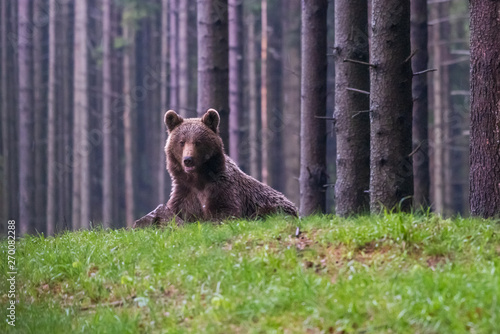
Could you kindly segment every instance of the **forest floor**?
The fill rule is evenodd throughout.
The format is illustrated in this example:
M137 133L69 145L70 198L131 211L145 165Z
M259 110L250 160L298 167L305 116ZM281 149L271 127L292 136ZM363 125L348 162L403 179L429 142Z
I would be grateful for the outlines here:
M279 216L262 221L232 221L217 225L206 223L160 229L122 230L96 230L63 233L55 237L25 237L16 242L16 291L18 299L15 328L5 322L9 283L5 278L0 281L1 332L38 333L273 333L492 333L500 331L500 227L499 221L458 218L445 220L433 215L382 214L345 219L330 215L319 215L300 220ZM0 267L3 273L7 272L7 240L0 242L3 258Z

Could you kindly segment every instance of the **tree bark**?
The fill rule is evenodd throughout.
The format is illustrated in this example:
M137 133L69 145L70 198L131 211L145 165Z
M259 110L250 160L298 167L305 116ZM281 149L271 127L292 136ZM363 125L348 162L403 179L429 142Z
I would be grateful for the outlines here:
M9 220L9 195L8 191L9 173L8 163L9 159L8 130L7 124L9 116L7 104L7 71L7 38L7 22L8 18L7 11L7 1L1 1L0 6L0 89L0 100L2 147L2 167L1 169L2 177L0 181L1 195L0 193L1 208L0 219L5 222ZM5 223L0 228L0 233L5 233L6 229Z
M32 27L31 6L31 2L27 0L20 0L18 3L18 86L19 134L19 207L19 221L21 234L35 233L34 207L34 169L33 134L34 128L32 111L33 101L32 52L33 48L31 31Z
M444 146L443 141L444 137L443 128L444 119L443 104L442 100L443 94L443 87L441 87L441 70L440 65L442 62L442 46L440 45L441 37L439 23L432 28L432 55L434 65L438 70L433 75L432 99L433 105L433 134L432 157L433 161L432 182L432 202L433 210L437 213L443 213L444 209ZM435 20L439 19L439 4L434 4L430 11L431 17Z
M500 83L500 45L497 40L500 33L500 3L496 1L490 1L470 0L471 54L471 70L470 74L471 101L470 182L470 203L472 215L486 217L498 217L500 213Z
M301 93L301 156L300 185L300 212L301 216L309 215L318 212L324 212L326 203L326 193L325 189L326 179L326 121L318 117L325 117L326 111L326 84L327 62L326 58L327 48L327 24L326 17L328 2L324 0L302 0L302 21L301 36L302 44L301 48L302 64Z
M261 83L260 87L261 95L261 135L261 177L263 183L268 184L268 125L267 94L267 65L268 29L267 0L261 0L261 79Z
M203 115L207 109L214 108L219 112L221 119L219 132L225 147L229 150L229 109L228 68L228 19L227 0L197 0L198 17L197 21L198 35L198 95L197 108L199 116Z
M283 104L282 81L283 80L282 69L283 55L278 51L282 49L283 39L281 23L282 15L282 7L280 2L274 1L270 1L268 8L268 33L267 80L267 106L268 122L267 131L268 145L267 149L268 155L268 164L267 168L268 172L268 184L275 189L281 192L284 192L284 184L285 168L284 164L283 143L282 137L284 128L283 115Z
M103 55L102 62L103 98L102 103L103 123L102 127L103 133L103 175L102 179L103 195L103 227L110 227L113 219L113 204L115 201L113 194L113 139L112 128L113 120L111 108L112 100L112 56L111 54L112 50L111 43L112 39L111 22L112 18L111 9L111 0L103 0Z
M56 164L58 160L58 147L56 137L59 130L58 122L57 101L57 63L57 27L56 25L58 12L57 11L57 0L50 0L49 5L49 60L48 77L48 118L47 123L48 127L47 132L47 192L46 196L47 200L47 235L54 235L54 229L57 219L57 206L59 194L57 184L57 173Z
M283 145L285 172L285 185L284 194L294 203L298 206L300 199L299 179L300 171L300 135L300 108L298 108L301 100L300 91L301 73L300 62L300 34L301 20L300 13L301 9L299 0L282 1L282 26L283 40L281 53L284 58L282 62L282 73L283 77L281 82L283 94L283 119L284 123L283 136L284 140Z
M169 24L168 23L168 4L169 0L162 0L161 31L161 77L160 98L161 108L168 111L168 73L169 65L168 61L169 57L168 50L168 35L167 33ZM158 151L160 164L159 162L158 170L158 199L160 203L166 203L166 161L165 154L163 150ZM159 141L163 144L166 140L166 131L164 123L161 120L164 115L158 115L159 131L160 136Z
M170 0L169 7L169 34L170 40L169 40L170 74L169 78L170 80L169 90L170 94L169 103L169 109L178 110L179 106L179 68L178 51L179 37L177 32L178 24L178 0Z
M258 138L259 118L257 106L257 89L256 66L257 55L256 52L255 27L255 15L250 11L247 17L248 50L248 60L247 62L248 80L249 122L249 145L248 143L250 170L250 174L257 179L261 179L260 158L258 147Z
M73 124L75 114L73 108L73 63L72 61L74 53L73 47L74 41L74 31L73 16L74 8L72 2L66 2L61 5L61 19L62 23L61 30L61 43L58 47L62 49L61 56L61 64L62 68L61 75L61 82L59 86L63 95L59 97L58 104L60 108L62 116L58 123L61 129L63 141L58 150L58 162L61 166L58 170L58 186L60 191L59 202L59 212L58 221L54 223L54 232L59 228L79 228L72 225L72 202L70 199L73 193L72 182L74 169L72 169L73 163L73 154L72 150L73 144ZM55 225L61 222L61 226Z
M124 140L125 162L125 218L127 226L130 227L134 224L135 216L134 185L134 143L135 105L135 101L132 100L132 90L135 80L135 42L135 32L131 22L124 22L123 29L123 35L126 42L126 46L123 57L123 91L125 100L124 107L123 123L124 127Z
M451 159L453 152L452 115L452 104L450 92L451 91L450 72L450 67L449 63L452 59L450 45L447 43L443 43L450 35L450 23L448 19L438 23L437 30L439 30L440 39L439 46L441 49L441 63L439 64L440 84L442 94L441 98L443 102L442 106L443 120L442 124L443 144L443 179L444 183L443 200L443 213L447 216L453 215L453 185L454 181L453 176L457 174L453 173L460 170L460 164L456 165L452 163ZM448 18L450 15L450 2L438 3L439 9L439 18Z
M229 154L234 161L239 165L241 151L240 147L241 127L240 120L242 116L243 82L243 2L240 0L228 0L228 7L229 35L229 96L230 118L229 130L230 140Z
M72 205L73 215L72 219L75 228L85 228L89 227L89 213L90 205L89 201L90 197L89 188L89 167L88 126L89 117L88 90L88 56L87 43L88 39L87 30L87 1L77 1L75 5L74 66L74 99L73 154L74 159L73 166L73 201Z
M2 218L4 222L13 219L18 219L18 207L19 203L18 186L19 177L17 173L17 154L18 150L17 129L17 123L14 93L15 85L9 83L16 82L14 75L16 67L15 66L14 52L8 52L13 51L14 46L9 44L8 35L12 31L11 27L14 23L14 17L11 13L14 2L1 1L2 14L0 23L1 25L1 48L0 46L2 75L1 80L1 96L2 138L3 171L2 176L3 194L2 209ZM7 224L3 223L5 229Z
M335 184L335 194L336 214L343 216L361 213L369 209L369 198L370 164L370 151L369 96L346 90L352 88L369 91L370 87L369 66L356 63L346 62L346 59L368 63L369 59L369 48L367 27L368 21L367 0L337 0L335 4L335 44L335 75L335 109L334 113L337 142L337 180Z
M47 154L46 137L47 133L46 94L46 86L44 78L47 63L44 56L44 35L45 29L44 16L46 12L46 4L41 0L35 0L33 3L33 21L32 25L33 33L33 85L36 89L33 90L34 103L33 107L34 117L34 135L35 157L34 161L35 177L35 181L34 185L35 191L34 197L35 215L35 228L38 233L46 233L46 188L47 184L46 175L46 169L47 163L46 158Z
M414 207L424 209L430 205L430 199L429 197L430 189L429 152L428 123L428 92L427 75L414 75L412 84L413 108L413 121L412 125L413 139L413 151L415 151L413 158L414 190ZM428 37L427 0L411 0L411 43L413 52L416 52L412 59L412 69L414 73L428 69Z
M178 53L179 57L178 62L178 85L179 111L184 118L196 117L196 113L195 110L190 108L189 97L189 51L188 28L188 0L180 0L178 10Z
M403 211L411 208L411 201L407 198L413 194L413 174L411 157L412 103L411 86L412 74L409 56L411 52L410 41L410 2L397 0L372 0L372 36L370 50L371 62L377 67L371 67L370 112L371 121L370 196L370 208L373 213L378 213L381 208L392 209L399 205Z

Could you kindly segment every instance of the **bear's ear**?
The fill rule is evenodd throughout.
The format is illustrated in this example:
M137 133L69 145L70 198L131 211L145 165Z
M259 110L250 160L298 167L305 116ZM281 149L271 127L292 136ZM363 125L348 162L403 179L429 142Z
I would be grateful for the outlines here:
M216 133L218 133L218 128L220 120L220 118L218 112L214 109L208 109L201 119L202 122Z
M166 126L168 130L168 132L170 132L183 122L183 118L176 113L176 112L172 110L168 110L165 115L164 120Z

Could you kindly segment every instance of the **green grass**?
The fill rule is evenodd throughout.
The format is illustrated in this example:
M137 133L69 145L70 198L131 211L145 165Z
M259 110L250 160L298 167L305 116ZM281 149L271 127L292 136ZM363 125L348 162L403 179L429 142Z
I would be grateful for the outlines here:
M500 333L500 227L497 221L459 218L444 220L432 215L386 214L345 219L332 216L313 216L300 221L280 216L261 221L232 221L219 225L193 224L180 228L171 226L164 229L122 230L96 230L64 233L54 238L27 237L17 242L17 287L16 332L24 333L284 333ZM2 319L0 332L13 331L5 322L8 282L4 279L0 280ZM2 240L2 273L7 272L7 242ZM302 233L295 238L297 225Z

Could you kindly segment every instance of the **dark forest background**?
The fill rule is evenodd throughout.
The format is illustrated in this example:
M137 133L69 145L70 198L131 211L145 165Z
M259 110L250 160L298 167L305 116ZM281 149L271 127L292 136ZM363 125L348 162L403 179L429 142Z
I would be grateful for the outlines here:
M19 220L22 232L41 232L52 234L63 229L85 228L98 224L111 227L129 226L133 221L167 200L170 188L163 150L166 135L162 117L167 109L174 109L185 117L195 117L210 106L199 106L198 75L199 71L200 21L207 17L198 13L199 5L195 0L98 0L80 1L58 0L1 0L1 30L0 104L1 112L0 181L2 222L12 219ZM230 112L226 150L245 172L281 191L299 206L301 90L301 2L297 0L232 0L227 7L223 1L210 1L212 15L228 15L229 45L229 93L239 97L230 101ZM428 153L431 183L430 190L432 211L447 215L468 214L469 90L469 35L467 2L456 0L429 0L427 12L429 69L437 69L423 75L428 79ZM335 21L336 17L334 1L329 1L327 17L327 104L325 121L327 125L327 212L335 212L336 144L333 117L335 106ZM30 206L20 207L20 197ZM418 163L420 151L412 158ZM25 168L24 178L18 175Z

